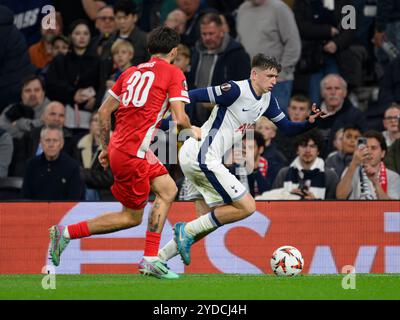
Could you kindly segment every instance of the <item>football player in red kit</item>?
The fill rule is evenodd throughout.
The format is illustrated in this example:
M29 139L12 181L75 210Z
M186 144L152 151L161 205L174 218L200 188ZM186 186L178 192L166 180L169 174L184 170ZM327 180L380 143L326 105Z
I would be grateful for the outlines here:
M150 190L156 195L149 218L143 259L139 262L139 272L161 278L173 279L178 277L157 257L158 253L161 233L170 207L177 193L177 187L165 168L149 148L160 121L169 107L176 123L182 128L191 129L192 136L197 139L201 138L200 128L192 126L184 110L184 104L190 102L187 91L185 77L181 70L171 63L177 55L177 49L180 39L176 32L166 27L159 27L150 32L148 40L148 50L152 56L148 62L129 68L120 76L99 110L102 150L99 156L99 161L104 168L111 167L114 177L114 183L111 189L114 197L123 204L122 212L111 212L89 220L66 226L55 225L50 228L50 256L55 266L59 265L61 254L71 239L87 237L92 235L108 233L137 226L142 222L143 210L147 203ZM115 129L110 140L110 118L114 110L116 119Z

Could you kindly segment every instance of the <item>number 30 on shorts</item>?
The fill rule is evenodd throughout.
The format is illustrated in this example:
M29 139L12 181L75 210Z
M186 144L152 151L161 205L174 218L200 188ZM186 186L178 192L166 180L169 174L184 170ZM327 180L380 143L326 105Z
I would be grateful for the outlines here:
M148 97L149 91L153 83L155 76L153 72L147 71L142 74L140 71L135 71L129 79L127 83L128 84L127 88L127 92L123 93L122 101L123 105L127 107L131 102L134 107L142 107L146 102Z

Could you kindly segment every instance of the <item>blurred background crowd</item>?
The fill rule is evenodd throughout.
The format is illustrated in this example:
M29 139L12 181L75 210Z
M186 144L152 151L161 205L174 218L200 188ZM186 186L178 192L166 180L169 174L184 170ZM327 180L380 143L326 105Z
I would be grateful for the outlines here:
M34 0L28 1L0 0L0 199L113 201L109 188L113 182L112 172L103 170L96 157L101 150L97 110L122 71L150 59L146 48L147 33L156 26L165 25L174 29L182 36L175 64L186 74L189 89L219 85L231 80L242 80L249 77L251 59L257 52L276 57L282 66L278 81L272 92L291 121L305 121L310 114L312 102L332 115L317 128L293 139L281 135L273 123L262 117L251 132L242 139L245 153L238 155L233 151L226 165L241 180L256 199L400 199L400 0L218 0L68 0ZM213 104L186 105L192 124L200 126L209 118ZM179 198L185 200L186 184L178 165L167 162L166 166L180 189Z

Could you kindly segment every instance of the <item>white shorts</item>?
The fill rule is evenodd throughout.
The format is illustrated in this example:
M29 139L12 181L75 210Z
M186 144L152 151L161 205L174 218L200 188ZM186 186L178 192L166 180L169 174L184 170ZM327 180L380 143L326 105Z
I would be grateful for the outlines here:
M184 200L191 200L203 198L209 207L213 207L224 204L228 204L239 200L247 193L247 189L242 184L220 161L204 164L199 163L199 148L195 145L199 143L192 138L185 141L179 152L179 159L181 168L185 176L185 192Z

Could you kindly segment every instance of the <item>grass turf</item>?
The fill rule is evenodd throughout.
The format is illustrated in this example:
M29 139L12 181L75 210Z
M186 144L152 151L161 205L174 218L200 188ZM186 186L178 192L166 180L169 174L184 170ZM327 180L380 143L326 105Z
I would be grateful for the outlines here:
M43 290L42 285L43 275L0 275L0 299L28 299L37 300L68 299L77 300L81 299L134 300L194 300L198 299L211 300L255 300L278 299L318 299L400 299L400 274L382 275L356 275L356 289L343 290L341 286L343 275L305 275L292 278L284 278L268 275L197 275L187 274L176 280L160 280L139 275L56 275L56 290Z

